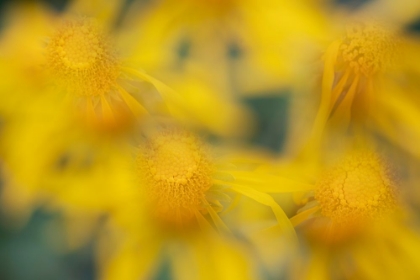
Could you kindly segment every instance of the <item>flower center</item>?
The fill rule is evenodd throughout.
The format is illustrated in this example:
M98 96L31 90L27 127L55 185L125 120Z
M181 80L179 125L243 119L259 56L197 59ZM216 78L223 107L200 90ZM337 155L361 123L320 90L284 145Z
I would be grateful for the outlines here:
M162 132L147 142L143 150L137 158L137 165L141 178L145 180L147 188L147 193L151 200L156 216L162 221L176 225L189 224L194 218L196 212L202 210L202 203L205 198L205 193L212 186L211 169L211 165L204 151L202 144L193 136L185 132L173 130Z
M360 223L373 218L376 218L392 208L395 204L394 185L384 165L377 156L370 154L354 154L346 159L341 165L332 170L327 174L318 182L315 197L320 203L322 214L330 219L335 223L343 225L351 225Z
M362 74L366 76L371 76L380 71L384 70L394 63L396 48L395 36L390 32L376 25L370 25L358 24L347 29L347 34L340 47L341 56L345 64L346 64L357 74Z
M119 74L117 62L114 52L107 39L93 20L81 18L72 21L68 21L58 28L52 37L47 47L47 65L52 74L56 77L57 81L63 88L72 93L81 96L96 96L104 94L112 88L115 84Z

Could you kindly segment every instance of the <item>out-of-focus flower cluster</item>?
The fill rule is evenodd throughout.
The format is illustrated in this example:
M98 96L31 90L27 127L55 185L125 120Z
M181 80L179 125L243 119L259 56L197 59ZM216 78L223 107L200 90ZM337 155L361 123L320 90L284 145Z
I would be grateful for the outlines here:
M40 211L54 217L41 233L57 257L90 248L95 268L91 277L102 279L420 279L420 185L420 30L420 2L416 0L337 1L229 0L176 0L122 1L74 0L55 8L42 2L14 1L3 8L0 38L0 149L1 174L0 203L2 228L23 231ZM0 279L63 279L50 271L29 275L0 267ZM12 267L21 261L0 235L0 257ZM88 277L79 266L81 272L77 279Z

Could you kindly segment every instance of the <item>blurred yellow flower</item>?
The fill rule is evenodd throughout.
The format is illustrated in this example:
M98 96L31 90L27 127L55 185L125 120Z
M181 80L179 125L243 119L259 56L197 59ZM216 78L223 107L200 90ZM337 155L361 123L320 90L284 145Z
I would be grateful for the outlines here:
M115 232L123 231L122 244L116 244L117 248L114 254L103 253L98 258L103 265L103 274L106 279L121 279L122 275L129 279L146 277L152 273L160 252L165 246L167 256L172 264L175 277L180 279L189 276L194 279L241 277L248 278L252 277L252 268L244 263L250 259L248 255L240 256L242 251L221 216L225 207L230 205L234 206L231 196L236 195L248 197L263 205L270 207L285 238L294 242L294 232L286 215L270 196L256 190L253 172L235 171L242 168L225 161L223 157L213 158L206 145L193 134L173 125L164 125L159 129L155 126L140 145L135 158L137 178L134 195L112 212L111 227ZM112 236L107 236L103 242L102 250L108 251L107 246L112 243ZM202 259L199 255L207 251L212 252L207 258ZM185 275L184 265L194 263ZM228 263L222 263L225 256ZM219 234L214 230L213 225L218 230ZM213 246L211 250L208 246Z
M106 125L115 126L116 118L125 118L124 113L130 110L136 116L142 116L148 111L132 96L122 87L118 81L123 75L121 66L115 51L103 33L102 33L94 20L87 18L76 18L63 23L51 38L45 50L46 56L46 65L49 72L49 77L58 85L56 90L63 90L68 94L74 97L83 99L82 110L86 111L87 117L94 121L99 117L96 117L97 113ZM96 112L99 107L100 113ZM113 111L117 111L116 115Z
M305 215L311 215L318 211L329 220L326 225L322 225L321 232L317 233L320 239L333 243L357 232L361 227L394 209L396 205L396 190L395 184L390 176L390 172L384 164L382 160L376 155L365 152L357 152L348 156L334 168L320 178L315 185L314 201L319 203L311 203L311 207L305 207L305 211L291 219L300 219Z
M123 150L108 141L108 134L95 133L95 129L115 130L114 115L112 111L115 107L110 105L112 92L119 88L117 80L122 75L115 56L107 40L97 25L109 27L117 10L117 1L108 2L97 15L97 23L87 17L94 15L93 11L84 18L73 14L84 9L83 1L74 1L66 13L59 16L39 4L23 3L12 7L11 18L1 39L0 47L6 56L1 59L1 71L9 72L9 80L1 85L2 108L1 113L3 120L2 159L5 163L5 171L11 174L10 183L4 187L5 199L4 207L19 208L18 212L27 214L33 206L50 199L52 193L60 200L74 201L76 197L86 202L91 195L97 191L96 187L113 185L118 174L106 173L101 175L99 170L110 168L111 163L102 160L113 155L116 163L122 157L118 154ZM135 113L144 112L140 104L121 87L121 93L118 103L124 102ZM69 196L64 194L73 184L89 186L84 194L75 191ZM50 36L48 44L41 43L46 36ZM100 107L102 112L98 115L94 111L96 107ZM77 102L80 98L84 103L81 109ZM34 22L28 25L27 17ZM63 98L67 93L69 103ZM120 122L118 130L125 126ZM95 122L86 124L86 120ZM68 171L72 176L65 175Z
M290 268L291 277L301 279L328 279L332 278L357 279L381 279L390 276L414 279L420 275L414 254L420 244L420 239L415 227L406 223L404 215L405 210L399 196L400 188L404 181L396 181L392 166L376 153L366 148L352 148L343 155L334 155L334 164L323 171L319 168L315 169L310 162L305 163L301 161L296 165L267 169L273 173L277 170L279 181L277 189L266 184L260 190L276 193L293 192L293 187L288 188L286 178L294 178L299 172L301 176L297 178L308 186L306 190L302 189L295 193L295 198L300 208L290 220L295 226L304 249L293 252L294 265ZM403 268L394 264L401 260L407 263ZM411 243L412 249L406 245Z
M318 146L329 132L346 134L350 131L360 133L377 132L411 152L418 155L418 149L414 139L418 139L418 131L415 121L418 117L419 112L416 107L418 103L417 93L418 85L414 73L418 73L418 68L413 62L417 60L418 39L414 34L410 34L405 28L420 10L420 5L414 1L407 0L397 3L390 1L379 1L367 4L357 12L346 15L340 14L331 16L331 23L325 33L325 40L330 42L329 46L325 48L323 59L324 63L320 92L320 105L308 141L308 149L314 151L311 145Z

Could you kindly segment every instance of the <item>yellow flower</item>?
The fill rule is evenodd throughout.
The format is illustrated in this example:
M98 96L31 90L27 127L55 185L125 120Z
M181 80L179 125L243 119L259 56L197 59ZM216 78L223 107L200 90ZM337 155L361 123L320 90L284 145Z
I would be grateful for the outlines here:
M227 279L231 277L249 278L253 276L251 265L246 263L250 260L222 218L227 206L231 205L232 196L244 196L270 208L277 220L277 226L288 240L294 240L294 234L286 215L270 196L256 190L253 172L238 171L241 167L225 161L224 157L213 158L211 152L202 141L194 134L172 124L161 124L152 128L140 145L136 153L134 172L139 176L133 187L135 194L124 203L115 208L111 215L110 228L118 234L123 234L113 248L105 248L112 244L112 235L104 238L102 248L103 252L99 257L104 278L109 279L127 279L151 277L157 261L163 257L168 258L175 278L183 279L187 277L194 279L218 278ZM185 271L187 264L189 269ZM217 235L215 229L219 231Z
M376 278L401 277L412 279L418 277L420 272L417 268L416 260L412 258L420 243L419 235L408 225L398 211L399 205L397 197L398 185L393 179L390 167L377 155L365 152L352 154L334 168L321 176L315 187L315 194L312 202L308 202L302 211L291 219L296 225L302 223L300 227L308 237L314 255L310 257L306 273L309 280L337 273L346 277ZM404 268L395 264L401 260L405 262ZM317 253L317 260L313 259ZM338 263L337 267L332 263ZM409 243L411 248L407 247Z
M144 185L153 200L157 219L161 219L169 223L173 223L178 225L187 224L193 220L200 212L202 205L205 200L205 194L210 188L212 183L210 162L200 144L190 135L174 131L169 131L157 136L142 147L144 150L138 156L136 161L139 175L145 180ZM207 200L204 205L209 203Z
M321 212L322 216L328 218L327 225L323 225L322 231L319 238L325 238L325 241L333 243L357 232L360 226L366 226L366 223L370 222L385 214L389 211L394 209L396 202L396 188L389 171L382 161L376 154L362 153L356 153L349 156L336 166L321 176L315 186L314 198L319 204L313 208L306 208L307 214L317 210Z
M294 262L290 272L292 277L306 279L327 279L332 278L357 279L375 279L399 277L414 279L420 275L414 256L420 244L420 237L414 228L407 224L399 195L401 186L404 181L396 181L393 166L372 150L365 148L352 148L343 155L334 154L334 163L321 171L314 169L310 162L306 166L304 162L284 168L268 169L281 175L276 187L267 188L263 185L260 191L277 192L293 192L293 186L289 188L285 178L293 178L307 184L307 188L296 189L295 198L300 208L295 216L290 219L301 238L301 245L305 246L303 250L292 252L291 256ZM404 262L403 268L395 263ZM300 177L294 177L300 172Z
M12 67L10 84L16 88L20 88L22 83L26 85L31 81L29 92L20 94L16 97L4 96L4 99L19 98L24 102L37 96L38 92L53 91L52 95L64 95L69 99L70 103L83 118L81 124L86 121L96 129L114 130L124 128L126 123L142 117L148 113L144 105L140 91L148 92L151 96L152 90L142 82L150 83L157 89L164 100L170 103L169 107L183 107L177 93L142 71L138 66L127 61L127 53L122 54L118 49L123 49L118 43L118 30L112 31L122 1L111 1L99 9L81 1L73 1L69 8L58 17L44 7L34 4L23 4L17 7L10 23L6 29L6 35L2 37L1 46L7 55L2 62L2 71ZM28 15L35 23L28 27L25 21L21 22ZM29 70L40 76L37 81L28 75ZM24 48L13 48L15 44L24 44ZM153 111L155 105L149 105L149 109ZM22 61L21 57L30 58ZM151 102L152 98L146 101Z
M98 212L103 211L108 207L109 196L125 175L109 171L124 158L125 148L124 144L128 126L133 132L133 125L137 118L143 117L147 112L134 96L134 83L147 81L167 93L169 89L146 74L130 68L123 70L124 65L115 48L109 33L116 17L120 1L109 1L99 9L95 6L88 8L94 2L74 1L64 14L57 15L39 4L24 4L13 6L0 43L3 55L0 62L0 71L6 73L9 79L0 84L2 129L1 152L5 172L10 178L3 191L3 208L24 218L28 216L32 208L46 201L53 204L61 202L64 207L80 207ZM90 198L99 192L104 198L94 201Z
M330 26L334 28L325 30L325 40L329 42L323 57L324 64L321 85L316 91L321 93L319 107L307 145L309 150L314 150L310 145L318 146L330 131L344 133L350 131L377 132L413 153L418 155L418 148L414 143L418 137L418 130L415 121L418 117L419 112L417 108L418 99L416 95L418 88L414 72L418 71L413 61L417 61L418 56L415 50L419 43L417 38L403 28L415 17L415 11L420 11L420 6L412 1L403 1L398 3L398 7L391 1L377 1L363 7L357 12L353 14L332 16Z
M118 126L119 122L115 118L124 118L126 113L129 109L136 115L143 115L147 112L140 103L127 92L121 85L122 70L115 52L108 40L99 28L93 19L77 18L62 23L50 40L45 50L46 56L46 66L49 73L48 78L57 84L56 90L65 92L73 98L78 98L83 101L80 105L91 122L101 118L105 125Z

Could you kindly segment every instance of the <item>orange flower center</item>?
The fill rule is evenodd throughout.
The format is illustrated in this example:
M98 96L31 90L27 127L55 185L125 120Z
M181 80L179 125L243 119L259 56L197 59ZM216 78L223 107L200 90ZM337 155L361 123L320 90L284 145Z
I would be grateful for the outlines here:
M394 63L397 44L394 36L391 32L384 29L377 25L368 25L360 24L348 28L347 33L340 47L341 57L345 64L346 64L357 74L362 74L365 76L371 76L380 71L386 70L391 65Z
M202 210L202 204L205 198L205 193L212 186L211 170L210 163L199 140L187 133L175 130L171 131L162 132L153 139L148 142L141 153L137 156L137 165L140 176L145 180L148 195L151 199L154 211L159 220L176 225L181 225L190 223L194 219L196 212Z
M350 221L358 221L377 216L390 208L394 203L394 187L385 167L377 156L366 154L357 154L349 157L339 166L332 170L327 174L318 182L315 197L320 203L323 215L330 218L336 222L345 224Z
M117 61L114 52L107 39L93 20L81 18L72 21L68 21L58 28L50 40L46 50L48 68L59 84L67 91L80 96L95 96L102 95L108 92L116 82L119 75L119 71Z
M361 153L352 155L346 159L338 166L323 176L317 184L315 192L315 199L319 202L322 215L329 221L321 219L313 228L323 240L330 242L335 241L344 240L358 232L370 221L376 220L394 208L396 203L395 198L394 184L390 177L388 170L378 156L371 154L363 154Z

